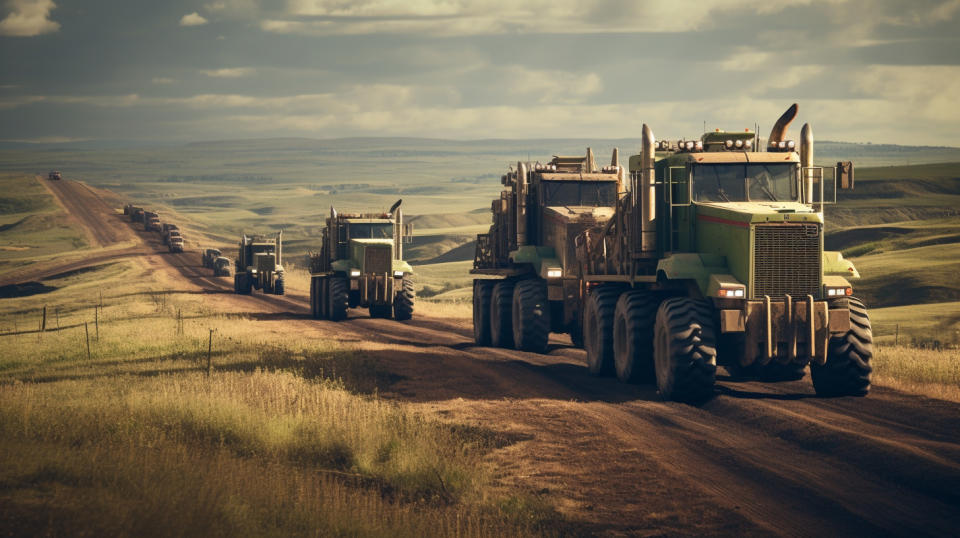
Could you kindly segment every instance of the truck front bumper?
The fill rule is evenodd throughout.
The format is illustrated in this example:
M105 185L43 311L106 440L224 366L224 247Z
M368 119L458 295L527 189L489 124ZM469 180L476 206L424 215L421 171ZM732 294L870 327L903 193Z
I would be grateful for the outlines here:
M720 333L744 333L743 350L735 350L740 354L739 362L743 367L755 363L766 364L773 360L785 364L790 362L825 364L827 356L827 345L831 334L844 334L850 329L850 315L848 309L831 309L826 301L816 301L811 294L800 299L788 295L774 299L768 296L755 300L737 301L743 304L740 308L730 308L732 301L725 301L720 310Z
M402 277L395 277L388 273L381 274L361 274L360 276L350 277L350 292L358 292L358 304L361 306L380 305L388 305L393 303L396 291L402 288Z

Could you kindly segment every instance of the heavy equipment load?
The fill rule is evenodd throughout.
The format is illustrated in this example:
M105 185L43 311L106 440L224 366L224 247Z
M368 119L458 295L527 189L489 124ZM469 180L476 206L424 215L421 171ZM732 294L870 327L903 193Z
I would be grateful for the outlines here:
M172 253L182 253L184 250L184 242L182 238L178 235L176 236L172 236L169 238L168 245L169 251Z
M282 231L271 238L265 235L242 235L239 245L238 256L235 263L234 283L236 294L249 294L254 289L258 289L265 293L284 295L284 270L282 266Z
M61 172L57 171L50 171L48 175L48 180L61 180L62 176Z
M210 248L203 250L202 259L202 265L207 268L214 269L214 261L220 257L222 253L219 249Z
M133 204L125 204L123 210L123 214L128 216L132 213Z
M799 144L787 139L786 130L798 110L795 104L778 120L762 149L755 132L708 132L698 140L656 141L651 130L643 125L641 154L629 158L629 190L618 199L612 219L580 232L575 242L579 267L577 292L563 298L581 312L583 340L591 373L614 374L624 382L655 382L662 398L696 402L713 395L717 363L738 375L754 375L767 380L800 379L809 364L814 388L819 395L866 395L870 385L872 334L865 305L853 296L849 278L860 278L854 266L838 252L823 251L823 205L836 202L836 188L853 188L853 165L847 161L828 168L814 166L812 130L805 124ZM496 297L479 295L475 285L475 311L487 309L492 322L516 316L519 293L514 293L514 310L495 303ZM528 278L513 275L513 287L518 290Z
M144 231L161 231L161 225L159 215L157 212L148 211L144 211L143 217L144 227Z
M144 210L143 208L135 206L131 206L129 209L129 214L131 222L143 222Z
M399 200L385 213L338 213L332 206L323 231L321 251L310 255L311 285L311 312L315 319L341 320L346 318L348 307L367 307L372 317L407 320L412 317L414 298L411 266L403 259L403 245L410 237L412 228L403 224Z
M164 244L168 244L169 238L173 235L181 235L179 228L177 225L169 223L163 223L161 233L163 240Z
M479 344L541 352L546 349L549 333L569 333L575 343L579 343L581 331L579 300L581 294L575 238L587 229L604 225L613 216L619 193L624 189L625 170L618 165L618 152L614 150L610 165L600 168L596 164L592 150L588 148L585 156L555 156L547 164L520 162L500 179L505 188L492 204L493 222L488 233L478 235L472 274L485 276L474 281L473 300L475 340Z
M230 268L230 262L229 258L223 256L219 256L212 261L212 268L215 276L230 276L231 273Z

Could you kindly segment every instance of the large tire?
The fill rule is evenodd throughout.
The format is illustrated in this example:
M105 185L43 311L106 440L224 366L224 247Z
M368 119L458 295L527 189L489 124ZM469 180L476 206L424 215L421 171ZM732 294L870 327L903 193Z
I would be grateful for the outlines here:
M830 307L849 308L850 314L850 330L843 335L831 337L828 343L827 358L826 363L821 366L811 364L811 376L816 393L821 396L865 396L869 391L872 368L870 364L873 354L872 343L872 329L866 308L860 300L855 298L841 298L830 303Z
M621 289L617 287L602 286L593 290L587 298L584 317L583 334L584 347L587 354L587 365L589 372L595 375L613 375L614 369L613 329L615 308Z
M400 292L395 295L393 306L393 316L396 321L405 321L411 319L413 313L415 297L414 285L412 280L405 276L402 280L402 287Z
M497 281L478 279L474 281L473 296L473 326L475 343L479 346L487 346L491 345L491 298L494 286Z
M276 295L284 295L284 280L282 279L278 279L275 284L274 287L273 293Z
M656 319L654 353L657 384L662 399L696 403L703 401L714 394L716 367L716 340L713 319L713 307L708 301L686 298L668 298L659 306Z
M311 303L311 314L314 319L324 319L324 314L323 316L325 298L323 292L326 278L311 278L310 305Z
M340 321L347 318L347 311L349 300L348 294L349 288L347 279L343 277L329 277L329 293L327 297L328 302L327 311L329 315L329 319L333 321Z
M620 296L615 309L613 335L614 363L616 374L619 380L626 383L636 382L651 383L656 381L654 362L654 327L661 297L650 292L636 290L624 293Z
M491 296L490 316L491 336L491 347L512 348L514 344L513 339L513 330L511 317L514 286L515 282L511 280L501 280L494 285Z
M536 353L546 353L551 324L550 315L550 309L547 297L546 282L538 277L518 281L514 289L512 304L512 313L513 339L516 349Z

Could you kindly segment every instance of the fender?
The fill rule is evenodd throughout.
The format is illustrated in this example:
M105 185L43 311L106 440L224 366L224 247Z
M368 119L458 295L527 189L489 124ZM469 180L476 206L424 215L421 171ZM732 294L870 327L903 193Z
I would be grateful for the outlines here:
M860 275L853 263L843 257L842 253L838 251L824 251L822 257L823 275L841 276L851 278L859 279Z
M509 256L510 261L515 264L529 264L537 274L539 274L545 278L547 268L562 267L557 259L555 250L551 247L541 246L525 245L510 253Z
M657 268L658 277L662 276L668 280L695 280L703 296L709 296L710 278L714 275L728 276L731 272L727 266L725 257L720 255L700 253L676 253L658 261Z

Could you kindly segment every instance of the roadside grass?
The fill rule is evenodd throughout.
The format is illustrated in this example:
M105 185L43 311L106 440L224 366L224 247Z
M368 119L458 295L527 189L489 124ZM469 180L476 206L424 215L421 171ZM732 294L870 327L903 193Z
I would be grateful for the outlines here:
M876 346L872 365L874 369L872 380L874 384L888 387L907 392L921 394L934 398L960 402L960 348L937 350L903 346Z
M380 399L377 394L390 375L379 370L375 358L325 340L295 320L249 312L221 313L217 308L217 295L159 288L144 265L124 261L67 277L50 293L0 301L0 515L7 529L15 534L197 535L250 536L305 534L418 536L431 535L525 535L558 533L563 521L550 507L522 501L526 494L493 494L482 456L513 441L494 431L432 419L405 405ZM47 304L47 332L38 332L42 305ZM213 373L207 375L208 349Z
M934 348L951 346L960 349L960 302L945 302L941 303L918 304L871 309L869 311L875 341L885 346L898 344L902 346ZM957 351L957 360L960 361L960 351Z

